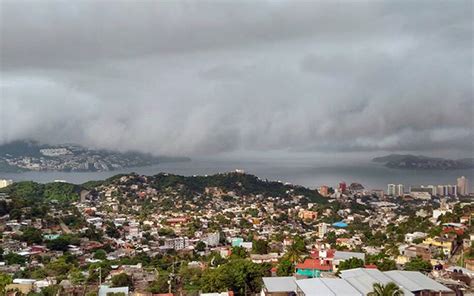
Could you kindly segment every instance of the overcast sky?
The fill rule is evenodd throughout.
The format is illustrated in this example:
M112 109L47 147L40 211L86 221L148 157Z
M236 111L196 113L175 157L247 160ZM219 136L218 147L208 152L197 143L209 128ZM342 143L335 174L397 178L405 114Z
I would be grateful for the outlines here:
M453 157L466 157L473 152L473 9L471 1L313 1L74 1L45 1L1 0L1 49L0 143L27 138L50 143L72 142L95 147L178 155L213 155L217 153L279 151L302 152L367 152L406 151L430 154L449 150Z

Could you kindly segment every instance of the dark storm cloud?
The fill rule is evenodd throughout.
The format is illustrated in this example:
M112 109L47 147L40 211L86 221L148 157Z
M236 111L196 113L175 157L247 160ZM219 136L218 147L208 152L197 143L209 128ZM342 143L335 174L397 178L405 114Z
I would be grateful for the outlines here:
M99 147L172 154L211 154L216 152L285 150L296 151L434 151L447 148L464 155L473 149L472 29L472 1L392 1L349 2L195 1L170 2L148 1L1 1L1 62L0 143L27 137L47 142L75 142Z

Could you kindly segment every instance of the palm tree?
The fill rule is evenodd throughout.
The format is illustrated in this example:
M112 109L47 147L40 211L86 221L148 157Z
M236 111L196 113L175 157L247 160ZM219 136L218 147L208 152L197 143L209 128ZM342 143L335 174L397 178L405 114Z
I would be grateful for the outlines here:
M300 261L302 254L302 252L297 248L295 244L293 244L289 246L285 255L288 259L289 260L294 263L298 263Z
M378 283L374 283L373 286L373 291L368 293L367 296L400 296L404 295L404 293L400 287L394 283L390 282L385 285Z
M301 261L301 257L303 254L300 249L299 249L295 243L292 243L287 249L285 256L287 259L288 260L293 263L295 271L296 273L296 264L300 262Z

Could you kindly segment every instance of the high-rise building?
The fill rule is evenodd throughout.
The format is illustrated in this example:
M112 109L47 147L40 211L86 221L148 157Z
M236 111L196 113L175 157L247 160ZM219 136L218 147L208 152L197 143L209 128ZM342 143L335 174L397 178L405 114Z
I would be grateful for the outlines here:
M455 185L446 185L448 189L448 195L451 196L457 196L457 186Z
M403 196L404 194L404 186L403 184L399 184L396 186L395 195L398 196Z
M396 194L396 185L394 184L388 184L387 191L387 195L391 196L395 196Z
M445 186L441 185L437 185L437 195L440 196L446 196L447 194L447 192L445 190Z
M402 184L394 185L396 184L388 184L387 193L387 195L392 196L403 196L404 194L404 185Z
M457 193L463 196L465 196L469 194L469 190L468 179L464 176L457 178Z
M318 226L318 236L321 238L323 238L328 231L327 229L328 225L329 224L324 223L320 223Z

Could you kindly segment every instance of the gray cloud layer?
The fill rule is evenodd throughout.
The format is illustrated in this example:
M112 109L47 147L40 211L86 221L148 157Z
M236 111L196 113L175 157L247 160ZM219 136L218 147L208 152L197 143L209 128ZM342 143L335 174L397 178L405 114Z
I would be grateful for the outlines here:
M458 151L460 155L473 150L472 1L371 1L365 2L235 1L1 1L1 60L0 143L29 137L46 142L75 142L98 147L126 150L133 149L160 154L208 154L238 150L353 151L432 151L446 149Z

